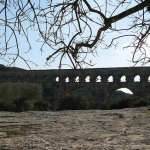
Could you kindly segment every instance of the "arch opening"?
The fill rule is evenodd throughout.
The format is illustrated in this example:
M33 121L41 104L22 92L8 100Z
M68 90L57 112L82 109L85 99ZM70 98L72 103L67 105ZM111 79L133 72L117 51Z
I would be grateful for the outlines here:
M133 93L130 89L126 88L120 88L116 90L110 95L110 99L114 100L118 100L124 98L132 97L135 95Z
M59 82L59 77L56 77L56 82Z
M75 79L75 82L79 82L79 77L78 75Z
M137 74L134 78L134 82L140 82L140 76L138 75Z
M66 77L65 80L65 82L69 82L69 77Z
M125 75L120 78L120 82L126 82L126 76Z
M85 78L85 82L90 82L90 76L88 76Z
M133 93L130 89L126 88L120 88L115 91L123 91L124 93L133 94Z
M101 76L97 76L96 81L97 82L101 82Z
M150 82L150 75L148 78L148 82Z
M109 82L113 82L113 76L109 76L108 81Z

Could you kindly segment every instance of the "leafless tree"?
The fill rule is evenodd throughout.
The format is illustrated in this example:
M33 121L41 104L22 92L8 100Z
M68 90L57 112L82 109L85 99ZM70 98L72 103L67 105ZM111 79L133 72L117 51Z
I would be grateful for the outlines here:
M118 41L122 38L129 37L133 38L132 39L131 43L123 48L134 48L133 54L132 61L135 65L140 62L144 65L150 61L150 59L147 55L147 50L149 50L148 39L150 32L150 0L105 0L101 1L97 0L61 0L56 3L58 1L50 0L6 0L0 0L0 23L1 31L0 35L1 41L0 54L0 58L6 60L6 56L10 56L11 60L10 65L16 61L16 59L20 58L24 60L29 66L28 61L29 60L25 60L20 54L21 48L19 44L19 40L18 36L21 35L24 37L28 45L28 53L32 48L32 44L29 39L28 32L31 30L37 31L39 34L37 41L42 43L40 50L43 51L43 46L48 45L51 50L49 55L46 59L46 63L48 64L54 61L58 57L60 61L59 64L60 69L62 65L69 65L63 63L63 59L67 56L70 60L70 65L74 68L81 67L85 65L94 65L88 59L91 54L95 56L101 48L105 49L109 48L113 46L117 47ZM126 25L123 27L119 25L119 22L125 20L126 20ZM14 47L16 51L10 52ZM109 36L110 41L106 41L108 36ZM139 57L136 57L137 52Z

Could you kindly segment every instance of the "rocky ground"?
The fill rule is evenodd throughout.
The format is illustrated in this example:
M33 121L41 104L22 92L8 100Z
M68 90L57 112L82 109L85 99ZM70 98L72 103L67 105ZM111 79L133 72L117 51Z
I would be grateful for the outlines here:
M150 150L150 107L146 107L142 108L127 109L117 110L98 110L76 111L64 111L54 112L50 111L46 112L24 112L20 113L4 112L0 112L0 150Z

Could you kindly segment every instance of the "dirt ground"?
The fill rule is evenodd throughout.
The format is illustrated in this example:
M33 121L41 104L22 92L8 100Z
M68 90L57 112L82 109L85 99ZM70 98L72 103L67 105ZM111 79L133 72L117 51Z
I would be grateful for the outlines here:
M49 111L34 111L17 113L9 112L0 112L0 150L150 150L150 107L144 107L142 108L127 109L117 110L104 110L64 111L55 111L57 112Z

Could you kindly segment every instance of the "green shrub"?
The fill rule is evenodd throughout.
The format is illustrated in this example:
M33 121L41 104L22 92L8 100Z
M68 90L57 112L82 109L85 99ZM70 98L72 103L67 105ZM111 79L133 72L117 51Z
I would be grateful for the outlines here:
M110 105L110 109L115 109L130 108L137 107L141 107L145 106L150 105L150 99L144 98L134 97L132 98L124 98L119 100L115 102L112 102Z
M52 97L43 97L43 101L44 101L48 102L49 106L49 108L50 110L54 110L54 105L56 101L56 99Z
M19 112L25 110L25 111L30 110L33 106L34 102L38 100L41 100L42 98L43 91L42 86L37 83L32 83L22 82L24 83L18 82L15 83L11 82L5 82L7 83L2 83L0 86L0 103L3 103L0 105L5 105L6 112L7 111L12 111L15 107L15 111ZM10 104L12 104L13 108L11 108Z
M50 103L48 101L42 100L40 101L38 101L34 103L34 105L33 110L38 111L38 110L43 111L51 110L50 109Z
M89 104L89 109L97 109L104 110L108 110L109 108L110 103L108 101L104 100L104 101L93 100L91 101L90 99Z
M55 102L55 110L85 110L89 108L89 101L85 98L74 95L75 96L68 95L66 96L65 97L60 99Z
M13 103L9 101L0 101L0 111L15 111L16 109L16 105Z
M130 99L128 98L124 98L120 99L116 101L111 103L109 109L120 109L129 107L129 103Z
M140 107L150 105L150 101L148 99L144 99L143 98L136 100L132 105L132 107Z

